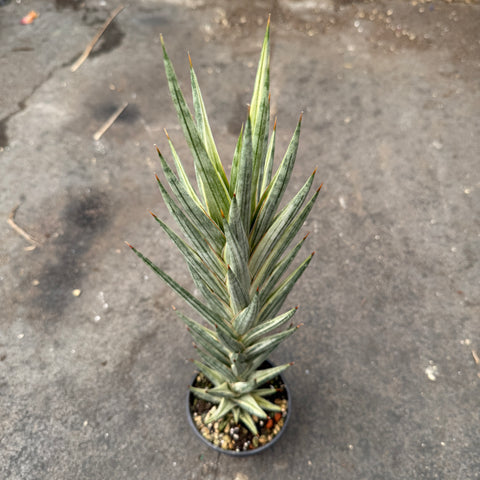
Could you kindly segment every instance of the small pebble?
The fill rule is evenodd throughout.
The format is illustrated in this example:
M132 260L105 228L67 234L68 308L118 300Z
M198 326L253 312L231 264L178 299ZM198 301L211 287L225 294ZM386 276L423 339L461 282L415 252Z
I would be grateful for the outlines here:
M72 291L72 295L76 297L80 296L81 294L81 290L79 289L75 289Z

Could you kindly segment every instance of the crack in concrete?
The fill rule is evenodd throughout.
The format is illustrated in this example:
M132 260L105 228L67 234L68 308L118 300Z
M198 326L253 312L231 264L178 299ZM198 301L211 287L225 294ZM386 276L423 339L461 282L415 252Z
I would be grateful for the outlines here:
M0 149L8 147L9 143L9 139L7 131L8 122L14 117L26 109L28 100L38 91L40 87L50 80L56 72L61 69L71 65L78 55L74 55L72 59L65 62L54 68L47 74L43 80L33 87L29 94L27 94L24 98L17 102L17 109L0 119Z

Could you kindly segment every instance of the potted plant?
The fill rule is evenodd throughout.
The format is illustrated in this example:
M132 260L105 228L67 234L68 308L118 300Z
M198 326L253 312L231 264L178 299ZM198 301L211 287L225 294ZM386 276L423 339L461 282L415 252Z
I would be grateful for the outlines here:
M228 177L217 152L197 79L190 59L190 68L194 114L190 113L162 39L165 69L170 91L184 135L193 156L198 194L187 175L170 138L168 140L175 166L175 172L157 149L162 169L169 188L156 176L158 185L168 210L183 232L183 238L152 213L157 222L178 248L184 259L201 298L194 295L131 245L132 250L193 308L199 318L193 319L176 310L193 338L200 359L194 361L198 370L188 392L187 407L190 422L203 440L222 452L242 455L260 451L277 440L285 427L289 412L290 398L281 374L293 363L274 366L267 361L272 352L298 328L290 322L298 308L280 312L285 299L312 259L313 253L295 267L289 269L307 237L291 245L314 205L321 187L307 200L315 175L315 170L293 198L279 208L295 162L300 132L301 116L285 155L274 172L275 123L270 137L269 61L270 57L268 21L257 72L253 94L245 123L241 130Z

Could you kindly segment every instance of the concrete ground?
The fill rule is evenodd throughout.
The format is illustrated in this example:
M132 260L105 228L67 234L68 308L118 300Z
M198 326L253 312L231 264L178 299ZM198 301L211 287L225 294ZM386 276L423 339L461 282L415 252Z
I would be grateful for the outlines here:
M480 4L472 2L375 1L371 2L275 0L270 1L204 0L132 1L107 30L92 54L74 74L70 68L119 1L13 0L0 8L0 298L0 479L172 479L251 480L256 479L401 480L421 479L470 480L480 478L480 310L479 306L480 200L480 46L479 42ZM169 150L162 128L166 127L192 172L190 160L175 118L163 72L159 38L161 31L182 82L188 86L187 50L192 54L222 157L230 158L246 111L268 11L272 13L272 110L278 117L277 158L283 153L301 110L305 113L298 161L291 192L318 166L317 180L324 183L321 197L303 232L311 231L305 253L316 250L315 259L287 303L301 306L296 318L305 324L272 358L275 362L296 361L286 374L293 396L293 417L284 437L266 454L237 460L208 450L189 430L183 400L193 371L191 340L169 307L183 304L124 246L124 239L137 246L188 287L189 279L173 245L160 232L147 210L168 219L152 174L159 169L153 145ZM124 101L129 106L97 142L91 137ZM41 15L29 26L19 20L32 9ZM37 243L25 239L12 225L30 234ZM12 224L6 222L18 204Z

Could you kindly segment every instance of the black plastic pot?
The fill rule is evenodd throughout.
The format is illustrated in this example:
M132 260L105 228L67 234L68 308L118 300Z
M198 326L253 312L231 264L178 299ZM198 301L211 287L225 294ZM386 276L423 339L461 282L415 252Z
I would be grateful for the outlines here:
M240 457L254 455L260 453L273 446L283 435L291 415L291 397L290 392L281 373L278 376L281 380L284 386L287 398L287 414L284 420L284 425L276 436L269 442L263 445L253 449L239 452L232 450L223 449L215 445L211 442L204 438L197 428L194 422L191 414L190 407L194 397L193 393L189 391L186 398L186 408L188 421L196 436L204 443L214 450L221 453L237 457ZM269 368L274 366L271 362L267 360L262 365L262 369ZM197 375L196 373L192 378L191 385L194 385Z

